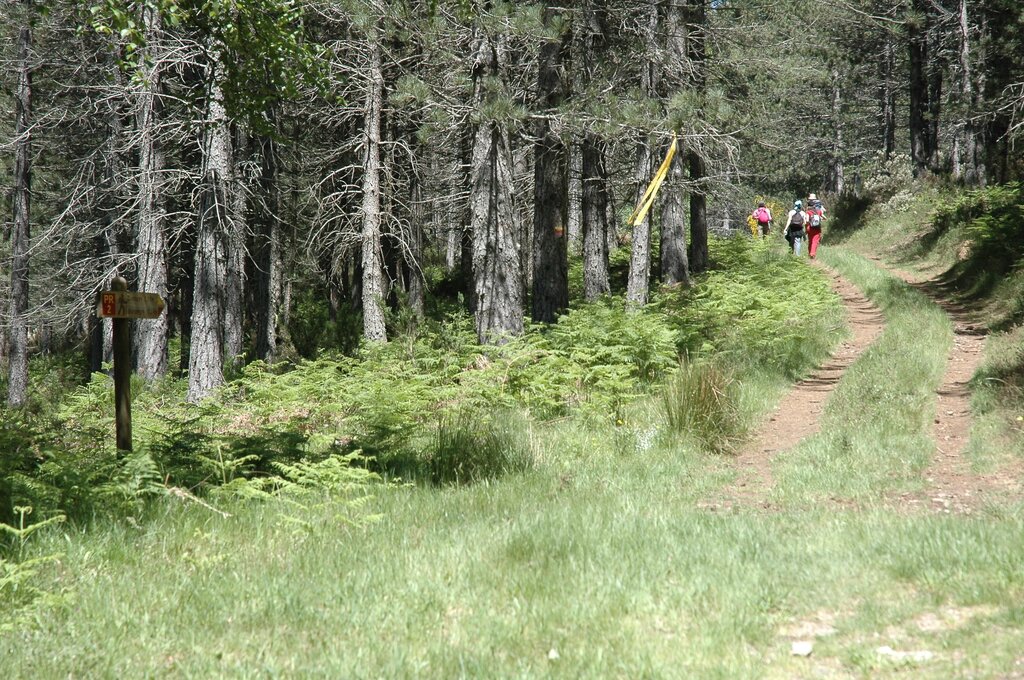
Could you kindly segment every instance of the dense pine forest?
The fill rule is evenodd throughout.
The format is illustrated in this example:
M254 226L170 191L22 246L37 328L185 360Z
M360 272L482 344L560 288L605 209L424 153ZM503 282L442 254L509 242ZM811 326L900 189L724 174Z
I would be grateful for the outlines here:
M158 293L168 301L168 314L135 327L133 367L146 380L187 375L189 401L199 402L244 363L314 357L319 350L389 340L402 313L419 318L459 294L482 343L500 343L523 332L525 320L553 324L575 299L594 300L611 291L610 253L628 248L627 303L647 304L652 285L682 283L709 269L708 234L741 231L755 196L800 196L816 191L840 200L863 193L865 182L908 161L914 175L933 174L972 186L1012 181L1022 170L1015 146L1024 94L1024 68L1017 37L1022 21L1016 2L709 2L453 3L121 3L107 3L21 2L10 4L4 21L4 199L3 354L7 405L19 408L30 401L29 358L75 348L97 372L110 360L110 324L94 317L95 294L121 274L134 290ZM655 210L637 225L625 221L660 162L674 132L681 143ZM570 289L570 261L582 267L582 290Z
M0 20L0 212L0 612L0 669L10 659L11 677L247 676L853 677L920 670L928 677L999 677L1021 671L1021 528L1024 280L1024 7L1016 0L580 0L565 3L476 0L98 0L10 0ZM98 296L118 279L165 302L161 314L129 322L134 449L115 443L115 322L97 314ZM820 259L795 256L781 238L788 210L814 193L828 206ZM989 338L969 376L943 379L943 363L971 334ZM812 428L763 446L780 459L750 453L787 408ZM940 466L952 439L964 439L965 469ZM763 240L751 212L763 201L775 217ZM809 380L814 406L784 395ZM817 646L811 667L795 644L810 636ZM820 372L859 343L834 378ZM963 414L942 436L930 426Z

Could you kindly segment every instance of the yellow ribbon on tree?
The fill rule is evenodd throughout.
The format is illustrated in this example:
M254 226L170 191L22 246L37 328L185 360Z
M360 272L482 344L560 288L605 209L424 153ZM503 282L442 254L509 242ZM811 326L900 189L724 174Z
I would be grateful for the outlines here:
M678 146L676 133L673 133L673 140L660 167L646 189L636 208L628 220L628 224L635 226L643 221L652 206L658 191L669 171L672 160L677 151Z

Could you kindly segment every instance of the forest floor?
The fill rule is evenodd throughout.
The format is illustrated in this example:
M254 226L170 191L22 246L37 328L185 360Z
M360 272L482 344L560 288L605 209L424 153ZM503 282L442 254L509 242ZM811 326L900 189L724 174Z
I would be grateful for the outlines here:
M888 267L878 256L870 255L869 259L925 295L942 308L954 324L954 342L947 358L942 383L936 394L936 411L931 430L937 453L923 473L924 486L918 490L894 494L890 501L897 507L908 510L927 509L937 512L970 514L986 503L997 502L1019 494L1024 473L1024 465L1019 460L985 473L973 470L966 454L972 425L970 382L982 362L986 336L981 320L962 304L953 301L952 294L934 273L914 273ZM776 408L734 459L738 474L735 482L724 489L710 507L754 506L772 510L770 492L773 487L772 466L777 457L819 431L826 402L850 366L878 339L885 327L884 315L858 288L835 272L819 264L828 274L833 289L840 297L845 308L850 334L828 361L794 386L779 402Z

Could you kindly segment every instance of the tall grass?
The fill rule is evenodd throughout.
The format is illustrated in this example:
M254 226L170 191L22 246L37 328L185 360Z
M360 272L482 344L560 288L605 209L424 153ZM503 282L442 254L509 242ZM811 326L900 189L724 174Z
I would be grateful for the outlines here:
M683 362L678 370L668 381L662 393L662 404L668 429L673 434L691 436L712 451L723 452L730 451L742 434L742 422L739 408L738 391L734 378L726 371L711 364Z
M512 412L502 412L487 414L475 411L463 411L442 418L438 425L434 447L428 457L428 464L431 480L436 484L464 484L487 479L495 479L505 474L525 471L531 468L534 462L529 435L529 424L520 416Z

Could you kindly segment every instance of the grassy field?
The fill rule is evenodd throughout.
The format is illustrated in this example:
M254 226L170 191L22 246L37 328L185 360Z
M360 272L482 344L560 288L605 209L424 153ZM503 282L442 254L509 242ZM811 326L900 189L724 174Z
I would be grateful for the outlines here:
M28 545L26 557L58 556L56 564L41 567L33 583L58 602L38 607L0 636L0 656L6 677L750 677L1002 677L1024 671L1024 523L1020 506L992 507L972 516L914 513L887 501L893 491L919 488L918 474L933 451L926 432L951 328L933 304L851 253L826 247L824 260L860 286L884 311L888 327L880 340L847 374L827 408L823 432L775 461L774 510L710 511L699 505L735 479L727 455L708 454L668 433L658 395L630 407L616 423L581 415L532 426L528 434L537 462L531 471L463 487L383 486L356 512L336 502L226 504L227 518L193 504L162 501L142 520L39 533ZM761 409L780 395L780 381L755 376L739 382L744 409ZM814 641L809 658L790 655L793 641Z

